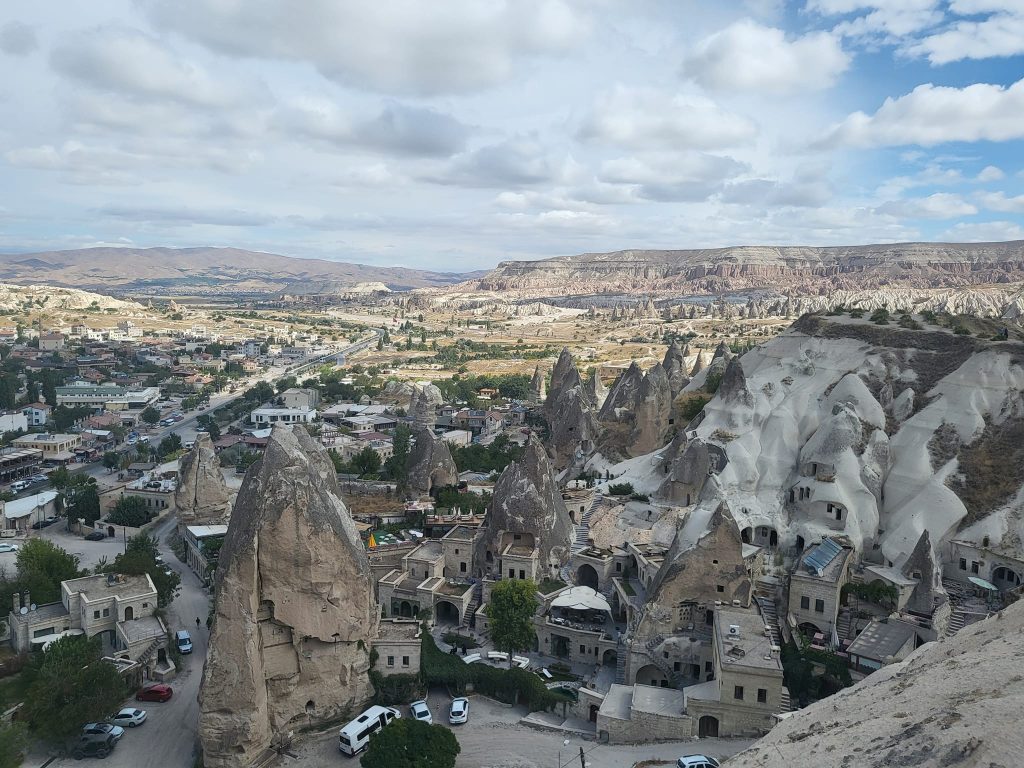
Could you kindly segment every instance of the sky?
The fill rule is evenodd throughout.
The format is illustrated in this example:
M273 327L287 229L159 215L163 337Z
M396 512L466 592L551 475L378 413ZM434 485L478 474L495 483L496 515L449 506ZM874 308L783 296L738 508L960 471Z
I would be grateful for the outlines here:
M964 241L1024 239L1024 0L703 0L302 0L90 0L87 4L3 0L0 20L0 252L19 252L96 246L231 246L298 256L449 271L484 269L506 260L641 248L699 248L749 244L836 245L917 240Z

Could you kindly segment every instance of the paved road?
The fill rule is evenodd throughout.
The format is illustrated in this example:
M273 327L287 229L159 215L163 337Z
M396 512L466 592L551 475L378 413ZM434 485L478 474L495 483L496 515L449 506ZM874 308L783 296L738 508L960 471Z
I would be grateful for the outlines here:
M561 768L579 768L579 748L583 746L587 768L629 768L639 761L656 760L671 766L680 755L702 753L721 758L733 755L749 746L750 740L703 739L698 742L680 742L633 746L608 746L577 737L520 726L517 722L526 712L523 708L509 709L475 695L471 700L469 723L452 727L460 743L461 751L456 763L456 768L557 768L561 758ZM295 758L284 758L274 764L275 768L335 768L339 765L356 768L358 763L338 752L336 730L294 747ZM450 698L434 692L428 699L434 722L447 725L447 709ZM401 707L403 716L407 716L406 707Z
M174 690L174 697L166 704L147 702L136 705L148 712L147 722L141 727L128 730L116 749L102 765L112 768L193 768L197 738L198 710L198 695L208 642L205 620L209 610L210 601L197 576L179 562L164 542L166 535L175 525L172 517L155 531L161 542L161 552L169 565L179 573L182 583L178 595L167 610L169 630L188 629L193 637L194 651L191 655L182 657L182 668L170 683ZM49 755L33 752L25 762L25 766L42 766ZM52 768L66 768L81 764L71 758L58 758L48 765ZM195 618L200 616L202 627L196 630ZM136 706L134 699L127 699L124 706Z

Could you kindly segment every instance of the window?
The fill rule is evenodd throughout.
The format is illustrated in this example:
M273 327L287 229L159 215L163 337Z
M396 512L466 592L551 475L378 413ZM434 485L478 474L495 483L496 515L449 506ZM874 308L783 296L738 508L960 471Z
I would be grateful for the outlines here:
M459 553L459 549L457 548L454 549L454 554L458 555Z
M410 657L408 656L403 656L402 659L402 666L407 668L410 664Z
M681 671L681 662L677 661L675 661L673 667L674 671L677 672Z
M734 699L739 700L743 700L744 696L744 690L743 686L734 686Z
M519 574L519 578L521 579L525 579L525 570L520 569Z
M100 612L99 610L95 610L93 613L94 620L95 619L99 619L100 617Z
M387 659L387 666L390 667L394 667L395 663L395 657L393 656L388 656Z
M965 558L960 558L959 561L959 566L960 570L962 570L966 571L967 569L967 562Z
M722 585L716 585L716 591L719 593L724 593L724 586Z
M586 653L586 649L585 645L580 644L579 649L581 654L585 654Z
M810 598L807 596L801 596L800 601L800 605L801 609L805 610L809 610L810 606Z
M759 688L757 692L757 699L758 703L767 703L767 689Z
M515 578L515 570L513 569L509 569L509 578Z
M712 672L713 670L713 662L709 661L705 661L705 671L708 672Z
M102 616L105 617L109 617L110 613L109 608L104 608L102 611Z
M518 541L522 538L521 534L513 534L514 536L514 541Z
M616 562L615 565L616 569L616 572L621 572L622 566L621 562Z
M976 561L972 561L971 566L971 572L975 574L979 574L979 563Z
M815 612L824 613L825 604L823 599L815 599Z
M467 570L467 563L465 562L460 562L460 572L465 573Z

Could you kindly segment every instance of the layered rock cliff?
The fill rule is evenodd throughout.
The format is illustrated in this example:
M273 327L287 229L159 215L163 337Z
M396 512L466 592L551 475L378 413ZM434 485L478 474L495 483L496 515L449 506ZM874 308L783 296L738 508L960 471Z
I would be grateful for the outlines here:
M277 426L273 431L263 457L247 474L234 505L218 568L216 610L200 695L200 736L206 768L242 768L283 735L301 726L338 718L359 710L373 694L368 675L370 640L376 636L379 619L367 558L354 523L340 497L334 466L324 448L300 427Z

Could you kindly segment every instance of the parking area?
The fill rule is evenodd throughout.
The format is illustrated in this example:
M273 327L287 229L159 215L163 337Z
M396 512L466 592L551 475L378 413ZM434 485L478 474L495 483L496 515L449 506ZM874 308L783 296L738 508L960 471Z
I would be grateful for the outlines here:
M750 740L703 739L699 741L638 745L605 745L570 734L537 730L518 723L527 713L524 707L509 708L484 697L470 695L470 718L466 724L451 726L460 744L461 751L456 763L457 768L576 768L579 764L579 748L583 747L587 768L629 768L639 762L654 761L650 765L672 765L678 756L699 752L720 758L734 755L751 744ZM291 750L295 757L282 758L274 764L276 768L336 768L340 765L356 768L358 759L344 756L338 751L337 728L328 733L311 737ZM448 726L448 708L451 698L441 691L435 691L427 698L434 723ZM399 707L403 717L409 717L408 706Z

